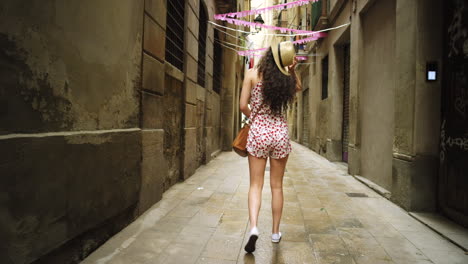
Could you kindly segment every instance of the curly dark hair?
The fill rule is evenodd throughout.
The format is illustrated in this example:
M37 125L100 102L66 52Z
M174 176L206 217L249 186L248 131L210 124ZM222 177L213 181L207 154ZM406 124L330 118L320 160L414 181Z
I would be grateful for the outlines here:
M262 79L263 87L262 92L263 90L264 103L270 106L271 111L275 114L280 114L287 110L289 104L292 103L295 94L296 80L293 75L288 76L283 74L276 65L271 48L269 48L262 58L257 67L258 69L258 76Z

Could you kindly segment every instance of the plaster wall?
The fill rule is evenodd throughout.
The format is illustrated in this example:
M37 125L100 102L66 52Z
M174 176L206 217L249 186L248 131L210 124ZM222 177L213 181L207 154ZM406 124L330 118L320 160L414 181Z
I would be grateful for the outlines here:
M391 189L392 179L392 144L394 121L395 65L395 1L384 1L382 2L377 2L363 14L363 36L364 41L363 62L363 70L360 76L362 105L364 106L361 110L362 130L361 139L362 143L361 166L361 175L387 189Z
M339 53L339 49L344 43L349 41L349 27L345 27L329 32L327 37L317 42L316 48L311 52L317 55L311 58L311 65L309 71L309 86L311 90L309 93L309 125L311 129L309 133L309 146L316 151L333 161L341 160L342 114L342 74L340 70L342 66L342 58ZM328 97L322 100L322 60L328 55ZM339 25L349 23L350 2L343 6L343 10L336 18L334 25Z
M439 78L443 68L442 60L443 42L443 21L441 13L442 7L442 1L438 0L431 0L429 1L419 1L419 8L417 16L418 20L417 24L420 31L418 32L419 36L417 43L416 71L415 96L416 100L415 105L415 133L418 137L415 137L415 146L414 150L417 155L421 155L438 156L439 150L440 126L441 92L441 77L435 82L430 82L426 81L426 62L438 62Z
M318 64L320 60L316 55L311 58L311 65L309 69L309 109L310 113L309 118L309 125L310 129L309 134L309 147L318 153L319 149L319 138L317 133L318 129L317 130L318 124L318 109L320 101L320 94L321 92L319 88L320 86L320 76L318 73ZM312 52L316 53L316 48Z

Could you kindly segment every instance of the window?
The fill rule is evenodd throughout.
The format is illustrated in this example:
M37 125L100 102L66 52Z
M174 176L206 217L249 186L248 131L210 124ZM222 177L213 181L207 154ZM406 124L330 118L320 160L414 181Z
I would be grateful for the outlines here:
M322 100L326 99L328 96L328 56L326 56L326 57L322 59L322 97L321 95Z
M222 48L220 44L220 41L219 36L217 30L215 30L214 35L214 48L213 54L214 56L213 61L214 59L213 66L213 89L216 93L220 93L222 82L221 84L222 70Z
M206 46L207 24L207 17L206 13L205 8L201 1L200 1L199 5L200 9L199 20L199 25L198 48L198 75L197 82L200 86L204 87L205 85L205 74L206 52Z
M184 16L185 0L167 0L166 35L165 53L166 61L168 62L183 72L184 61L184 50L183 52L184 44Z

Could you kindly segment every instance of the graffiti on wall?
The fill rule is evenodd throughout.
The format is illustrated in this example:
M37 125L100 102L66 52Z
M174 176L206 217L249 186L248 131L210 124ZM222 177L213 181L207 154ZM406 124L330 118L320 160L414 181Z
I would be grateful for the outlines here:
M458 223L468 227L468 183L466 179L468 168L468 2L464 0L444 0L445 33L442 94L442 117L440 139L440 161L438 185L438 207L447 216Z
M466 5L464 0L458 0L453 2L455 2L455 6L453 17L448 28L448 33L449 37L448 42L448 56L449 58L453 57L457 57L463 54L464 56L468 57L468 29L463 25L466 25L466 21L468 18L463 16L465 12L466 14L465 8L468 8Z
M468 82L468 78L466 61L468 58L468 18L467 13L468 6L464 0L454 0L455 7L453 16L448 27L448 59L454 63L453 67L455 71L451 71L452 76L450 76L450 85L453 85L453 94L454 110L462 117L466 120L467 116L468 98L468 92L467 88Z
M445 126L446 120L443 120L441 128L441 142L440 161L444 163L447 148L457 148L462 151L467 151L468 153L468 135L465 136L467 137L456 137L446 136Z
M463 0L452 0L450 3L450 15L448 15L447 32L445 71L444 93L442 105L443 111L441 131L440 152L440 159L441 163L445 162L448 155L468 155L468 4Z

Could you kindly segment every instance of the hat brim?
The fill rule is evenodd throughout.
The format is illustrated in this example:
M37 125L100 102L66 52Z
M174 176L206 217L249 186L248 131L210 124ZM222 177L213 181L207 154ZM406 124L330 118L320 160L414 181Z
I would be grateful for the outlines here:
M274 40L271 45L272 53L276 64L279 70L285 75L289 76L290 74L286 69L286 68L281 66L281 64L279 56L280 42Z

